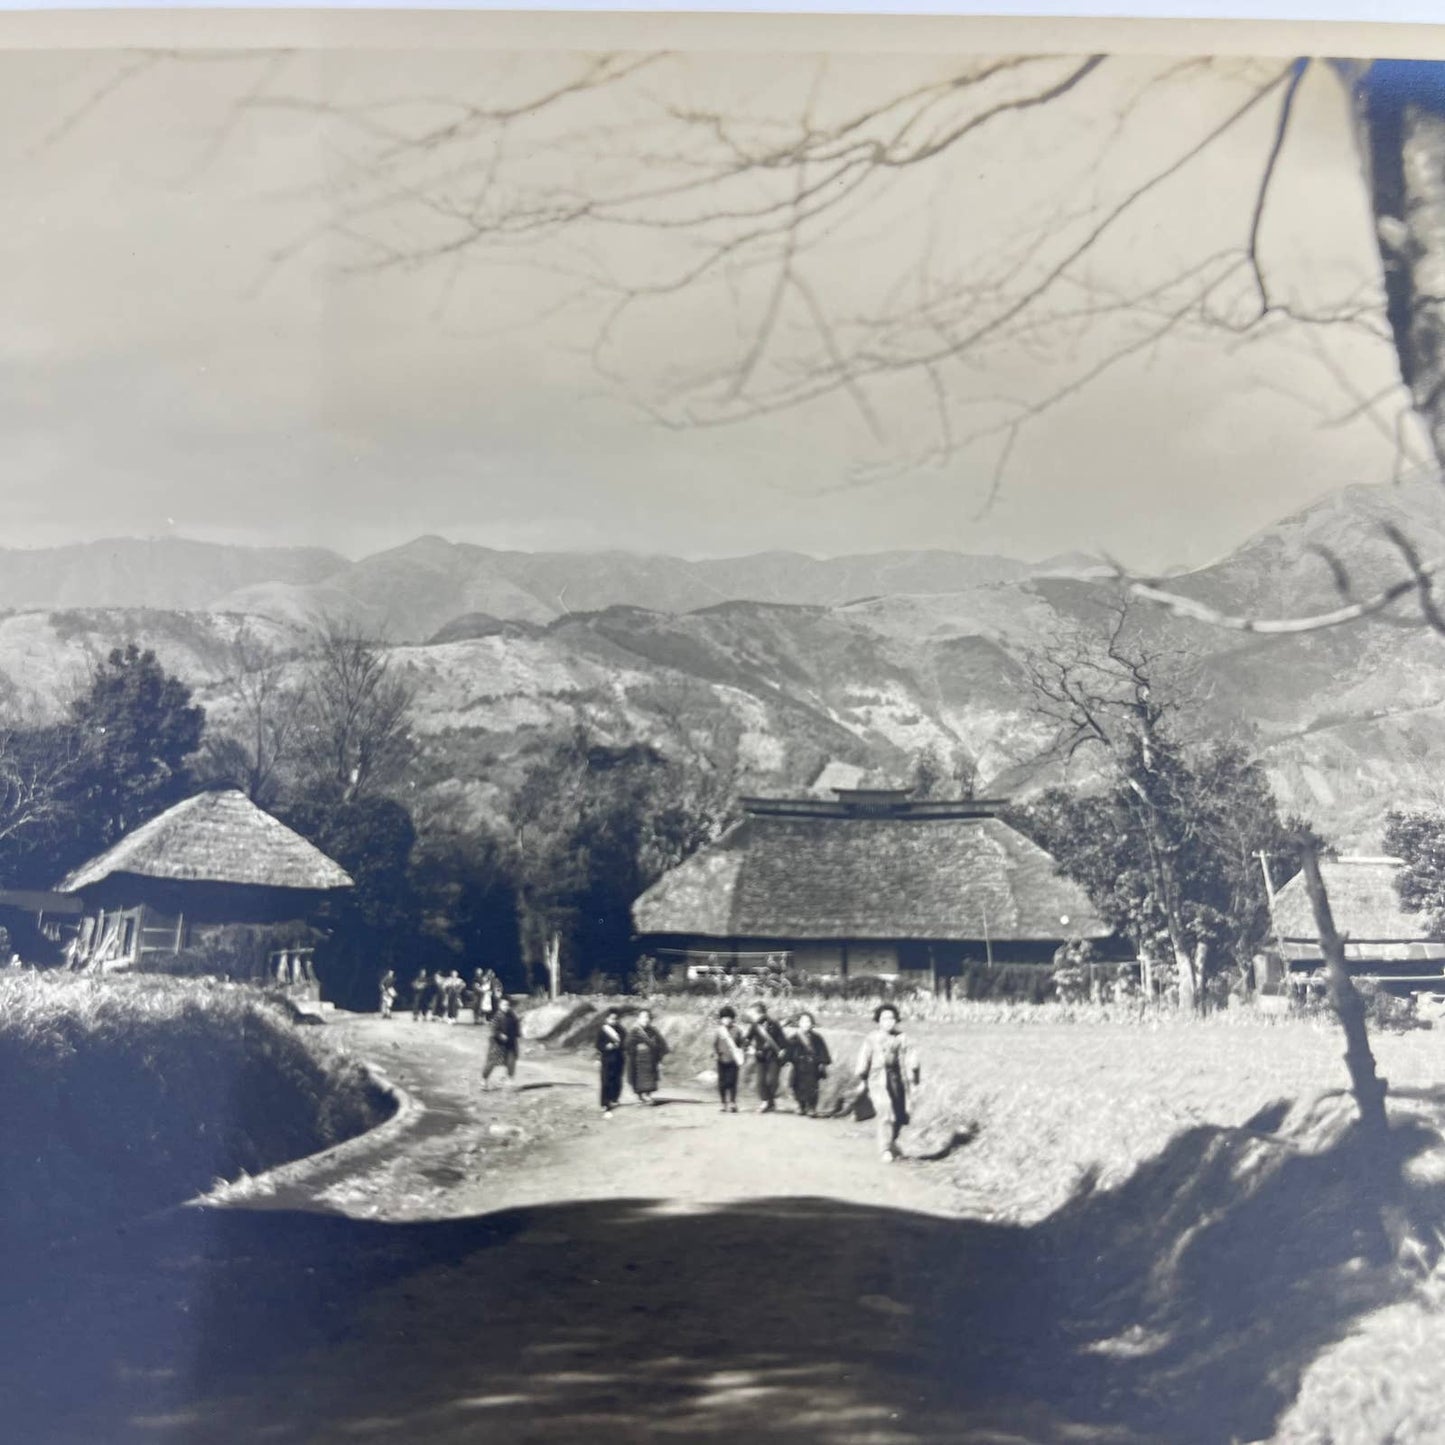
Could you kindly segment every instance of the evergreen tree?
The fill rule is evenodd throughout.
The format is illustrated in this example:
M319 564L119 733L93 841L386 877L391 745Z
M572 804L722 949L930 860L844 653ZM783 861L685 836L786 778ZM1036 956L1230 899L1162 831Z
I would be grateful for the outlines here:
M1387 814L1384 841L1386 852L1403 860L1403 866L1397 876L1396 885L1402 904L1407 910L1423 914L1428 932L1437 937L1445 937L1445 813L1437 809L1395 810Z
M68 751L75 757L64 782L65 816L54 826L52 845L33 860L32 868L42 863L54 877L115 843L124 835L194 792L196 784L190 765L204 738L205 714L183 682L163 669L153 651L130 644L113 650L93 674L87 690L71 706L67 727L51 732L50 746Z

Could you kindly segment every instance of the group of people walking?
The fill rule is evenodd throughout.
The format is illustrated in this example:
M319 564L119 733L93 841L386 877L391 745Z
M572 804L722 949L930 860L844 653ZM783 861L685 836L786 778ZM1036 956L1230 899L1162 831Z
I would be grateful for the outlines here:
M791 1066L790 1086L800 1115L816 1116L821 1084L832 1063L831 1054L811 1012L800 1013L791 1032L770 1016L766 1004L758 1002L750 1006L748 1023L739 1025L735 1008L726 1005L719 1011L713 1046L721 1109L736 1113L739 1079L748 1062L754 1064L759 1113L773 1112L780 1092L783 1068Z
M799 1115L817 1117L821 1087L834 1061L813 1015L804 1010L789 1029L770 1016L766 1003L751 1004L745 1024L731 1005L720 1008L712 1043L720 1110L737 1113L739 1084L745 1067L752 1064L760 1114L775 1112L784 1068L790 1069L789 1084ZM899 1009L890 1003L875 1009L873 1031L865 1040L857 1058L855 1110L876 1117L880 1150L885 1161L898 1158L898 1134L910 1120L914 1092L922 1078L919 1057L902 1030ZM621 1099L624 1077L643 1104L654 1105L669 1044L655 1026L651 1009L641 1008L632 1027L623 1024L620 1008L609 1008L595 1038L600 1077L600 1108L608 1118Z
M456 1023L463 1007L471 1007L475 1025L491 1021L496 1015L503 992L500 980L491 969L476 968L469 984L456 969L430 972L421 967L410 983L412 1021L445 1020L450 1023ZM399 992L395 972L387 969L380 980L380 1013L383 1018L390 1018Z
M654 1024L651 1009L645 1008L639 1011L635 1024L629 1029L622 1024L620 1010L615 1007L608 1009L599 1028L596 1043L600 1073L600 1104L604 1115L610 1117L613 1109L620 1102L624 1074L642 1103L651 1106L656 1104L656 1092L660 1084L662 1062L670 1050L667 1042Z
M751 1066L759 1114L776 1112L785 1069L798 1114L817 1118L822 1085L836 1062L810 1011L801 1011L787 1028L770 1015L766 1002L751 1003L744 1021L730 1004L719 1009L711 1042L720 1111L737 1113L742 1074ZM899 1008L883 1003L874 1012L874 1030L864 1039L854 1067L850 1106L859 1117L876 1117L879 1146L885 1161L898 1158L898 1134L909 1122L922 1068L916 1051L902 1029ZM453 971L448 975L419 971L411 986L413 1019L455 1018L464 999L473 1009L476 1022L488 1025L487 1051L481 1078L485 1089L498 1069L514 1080L520 1051L521 1020L494 973L478 968L469 986ZM619 1104L625 1081L645 1106L656 1106L663 1064L670 1051L649 1007L640 1008L632 1025L624 1024L620 1008L608 1007L596 1035L601 1110L608 1118ZM395 975L389 971L381 980L382 1014L389 1018L396 995Z

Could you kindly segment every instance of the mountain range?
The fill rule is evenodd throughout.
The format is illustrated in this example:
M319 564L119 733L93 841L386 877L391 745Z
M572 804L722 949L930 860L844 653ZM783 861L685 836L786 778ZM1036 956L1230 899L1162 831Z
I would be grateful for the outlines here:
M231 704L232 640L241 628L295 650L319 617L350 621L384 638L417 688L416 730L423 746L413 785L480 821L499 816L537 739L580 721L617 740L639 738L737 774L743 786L788 791L866 776L902 777L926 746L972 763L987 791L1024 792L1060 774L1044 753L1049 731L1035 715L1023 658L1069 627L1095 626L1118 590L1106 571L1082 556L1037 563L939 552L873 554L822 560L782 552L700 562L673 557L499 551L427 537L354 562L320 549L256 549L170 540L105 542L0 555L0 694L24 710L50 707L109 647L134 638L187 679L222 726ZM1445 642L1407 601L1380 618L1290 637L1262 639L1136 605L1137 624L1155 643L1196 660L1195 722L1248 738L1267 766L1282 801L1347 846L1375 846L1383 808L1435 796L1436 760L1445 757ZM1445 489L1419 483L1348 489L1261 532L1216 564L1171 580L1174 590L1233 613L1294 616L1338 604L1341 568L1358 596L1400 578L1405 564L1389 529L1405 534L1423 557L1445 556Z
M323 549L256 548L170 539L117 539L44 549L0 549L0 611L113 607L246 613L307 626L324 617L354 623L396 642L422 642L467 615L534 622L621 605L678 613L733 600L829 606L878 595L946 592L1045 574L1086 571L1096 564L1086 557L1061 557L1033 565L1007 558L936 551L886 552L821 559L783 551L703 561L614 551L535 553L499 550L426 536L353 562Z

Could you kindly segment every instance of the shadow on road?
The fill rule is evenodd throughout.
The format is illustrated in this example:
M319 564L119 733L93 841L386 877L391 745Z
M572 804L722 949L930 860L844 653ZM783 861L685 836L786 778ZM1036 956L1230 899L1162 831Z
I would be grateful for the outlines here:
M977 1137L977 1127L970 1126L965 1128L955 1128L940 1141L926 1149L906 1156L915 1161L929 1163L942 1161L968 1145Z
M1306 1365L1361 1315L1405 1288L1393 1270L1364 1266L1373 1221L1358 1206L1353 1142L1305 1155L1247 1130L1197 1129L1181 1135L1118 1190L1085 1189L1056 1217L1026 1229L814 1198L774 1198L701 1208L640 1199L570 1202L449 1221L397 1224L280 1210L196 1210L48 1260L18 1261L0 1316L0 1380L11 1438L47 1441L579 1441L594 1445L659 1437L790 1442L1166 1441L1178 1445L1267 1437Z

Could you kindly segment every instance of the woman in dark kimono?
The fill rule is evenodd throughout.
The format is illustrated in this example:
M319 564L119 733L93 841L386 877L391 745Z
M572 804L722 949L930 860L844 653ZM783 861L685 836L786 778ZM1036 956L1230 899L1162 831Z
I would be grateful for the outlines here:
M430 983L430 977L424 968L419 970L411 982L412 1006L412 1021L423 1021L428 1010Z
M621 1023L620 1010L610 1007L597 1033L596 1044L600 1070L600 1106L605 1117L610 1117L613 1109L620 1100L627 1049L627 1035Z
M668 1045L658 1030L653 1026L651 1011L643 1008L639 1013L637 1023L627 1037L627 1066L629 1082L642 1101L650 1106L656 1103L654 1096L659 1085L661 1062L668 1052Z
M787 1044L786 1057L791 1066L791 1089L801 1115L816 1117L821 1080L826 1076L831 1057L827 1044L814 1028L815 1021L811 1013L805 1012L798 1017L795 1033Z

